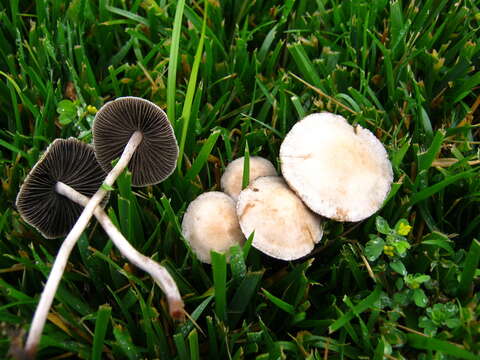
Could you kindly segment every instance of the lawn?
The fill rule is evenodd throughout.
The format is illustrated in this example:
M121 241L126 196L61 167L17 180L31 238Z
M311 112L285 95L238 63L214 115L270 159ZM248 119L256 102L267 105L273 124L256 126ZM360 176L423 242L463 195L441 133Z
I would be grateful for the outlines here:
M9 348L21 346L62 239L48 240L21 218L14 204L21 183L50 143L57 138L74 137L91 144L94 115L106 102L120 96L139 96L164 108L174 129L180 150L176 171L162 184L132 189L129 172L123 174L112 191L106 212L135 248L165 266L176 280L189 315L183 324L171 320L164 295L152 279L123 258L96 221L92 221L74 249L45 326L37 358L128 359L478 359L480 355L480 89L480 4L475 0L306 0L266 1L79 0L0 0L0 358L8 358ZM188 204L203 192L220 189L220 178L227 164L240 156L260 155L270 160L280 171L279 147L292 125L310 113L330 111L372 131L386 148L393 167L394 183L381 211L357 224L325 220L325 235L309 256L288 262L270 258L249 245L232 250L233 260L227 264L223 255L214 256L212 266L199 262L181 235L181 222Z

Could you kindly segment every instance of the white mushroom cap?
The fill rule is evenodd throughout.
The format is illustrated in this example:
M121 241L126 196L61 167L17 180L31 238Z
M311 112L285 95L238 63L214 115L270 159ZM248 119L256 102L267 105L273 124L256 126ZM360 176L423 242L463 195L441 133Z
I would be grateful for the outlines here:
M241 157L231 162L227 167L221 179L221 187L223 191L237 201L239 195L242 190L243 175L244 157ZM269 160L258 156L251 156L249 159L249 184L258 177L267 176L274 176L278 175L274 166Z
M282 174L290 186L302 199L310 209L323 216L341 221L360 221L375 213L382 205L389 192L393 178L392 168L386 151L382 144L370 131L359 126L352 127L343 117L325 112L310 115L294 125L283 141L280 150L280 155Z
M323 234L320 217L309 210L295 193L290 189L282 178L277 176L259 177L240 193L237 205L237 212L241 228L245 236L249 236L255 230L252 246L272 257L284 260L293 260L307 255L320 240Z
M219 253L227 253L232 246L244 243L244 237L240 228L235 209L235 202L227 195L221 192L207 192L202 194L190 203L183 218L182 227L182 234L188 242L200 261L207 263L211 263L210 252L212 250Z

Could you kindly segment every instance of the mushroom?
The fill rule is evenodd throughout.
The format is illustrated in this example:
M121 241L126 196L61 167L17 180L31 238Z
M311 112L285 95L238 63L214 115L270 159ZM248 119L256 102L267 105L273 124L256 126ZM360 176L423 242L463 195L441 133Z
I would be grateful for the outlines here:
M229 164L226 168L224 173L221 178L221 187L223 191L237 201L242 188L244 165L245 157L240 157ZM251 156L249 159L249 182L251 182L257 178L263 176L274 176L278 175L275 168L272 163L268 160L259 156Z
M340 221L360 221L370 216L380 208L389 192L393 178L392 168L386 150L378 139L368 130L363 128L359 125L353 127L341 116L324 112L310 115L294 125L281 144L280 155L282 174L289 185L311 210L323 216Z
M119 161L125 156L131 156L131 162L127 165L132 174L132 186L144 186L157 184L171 175L175 168L178 155L178 147L174 133L166 114L160 107L147 100L134 97L122 97L107 103L100 109L96 115L92 130L95 152L99 163L107 171L112 171L112 161L122 156ZM124 149L132 143L132 153L125 154Z
M24 180L16 199L16 206L23 219L29 224L34 227L46 238L56 238L64 236L68 233L75 223L83 210L82 206L69 201L55 191L55 183L60 182L68 184L87 197L93 196L102 183L106 174L96 160L93 148L73 138L68 139L57 139L52 142ZM106 204L106 197L101 205Z
M184 215L182 223L182 233L184 237L188 242L199 260L205 263L211 263L210 251L222 253L227 253L232 246L239 244L243 244L244 238L236 215L235 206L235 202L227 195L221 192L212 191L203 193L190 203Z
M81 212L81 205L86 205L91 195L95 193L106 175L96 160L93 147L71 138L66 140L58 139L52 143L24 181L16 200L17 209L26 222L38 229L45 237L50 238L59 237L65 235L75 223ZM183 303L174 281L164 268L152 260L138 253L115 227L101 207L95 207L94 213L123 255L136 265L150 274L166 294L169 302L171 316L180 319L183 315ZM67 237L60 248L36 310L28 336L25 350L29 358L34 356L47 316L69 256L77 240Z
M321 239L323 234L322 224L319 216L310 211L296 194L290 189L282 178L277 176L259 177L240 193L236 208L240 226L245 236L249 236L254 231L254 236L252 244L255 248L272 257L284 260L295 260L308 254Z

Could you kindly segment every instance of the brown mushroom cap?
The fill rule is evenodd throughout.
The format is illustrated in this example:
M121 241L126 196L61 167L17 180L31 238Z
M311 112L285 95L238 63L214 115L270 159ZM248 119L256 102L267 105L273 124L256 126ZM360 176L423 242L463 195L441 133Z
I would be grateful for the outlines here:
M244 157L240 157L229 164L226 168L224 173L221 178L221 187L223 191L237 201L239 195L242 190ZM267 176L274 176L278 175L275 168L272 163L268 160L259 156L251 156L249 159L249 181L250 183L258 177Z
M143 136L142 140L129 163L128 167L132 174L132 186L143 186L157 184L169 176L175 170L178 153L178 147L172 127L164 111L159 107L150 101L135 97L121 97L107 103L96 114L92 130L96 155L99 162L105 171L109 172L112 168L112 161L120 157L131 136L137 131L141 132Z
M309 210L297 195L290 189L282 178L277 176L259 177L240 193L237 204L237 210L240 226L245 236L249 236L255 231L252 245L259 250L272 257L284 260L295 260L308 254L320 240L323 234L323 230L320 217Z
M210 254L212 250L219 253L227 253L232 246L239 244L243 244L244 238L237 219L235 208L235 202L227 195L221 192L212 191L203 193L190 203L187 209L182 222L182 233L184 237L188 242L200 261L207 263L211 263Z
M360 221L370 216L380 208L389 192L393 178L392 168L386 151L382 144L370 131L359 126L353 127L341 116L328 113L320 113L310 115L294 125L283 141L280 150L280 155L282 174L289 185L300 197L310 209L323 216L341 221Z
M56 139L47 149L41 158L29 173L19 191L16 201L17 209L24 220L39 231L46 238L55 238L65 236L74 225L84 208L56 192L55 188L56 182L62 182L70 186L85 196L90 197L96 192L101 185L106 175L105 171L101 168L96 159L93 147L74 138L67 139ZM106 197L103 204L108 201Z

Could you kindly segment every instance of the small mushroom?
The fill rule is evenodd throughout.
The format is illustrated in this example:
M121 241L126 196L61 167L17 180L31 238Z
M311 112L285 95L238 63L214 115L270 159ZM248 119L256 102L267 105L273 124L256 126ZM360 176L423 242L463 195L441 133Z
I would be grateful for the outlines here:
M131 160L127 165L132 174L132 186L144 186L157 184L165 179L174 171L178 155L178 147L174 133L166 114L162 109L150 101L135 97L121 97L107 103L96 114L92 130L95 152L99 163L107 172L112 170L112 161L126 155L124 150L130 142L136 146L131 155Z
M272 257L284 260L294 260L307 255L322 238L323 230L320 217L309 210L295 193L290 189L282 178L277 176L259 177L240 193L237 204L237 213L240 225L244 235L249 236L254 231L254 236L252 244L255 248Z
M229 164L225 169L225 171L221 178L221 187L223 191L237 201L242 188L244 165L245 157L240 157ZM272 163L268 160L259 156L251 156L249 159L249 183L259 177L266 176L274 176L278 175L275 168Z
M55 191L55 183L60 182L68 184L85 196L90 197L98 190L106 175L96 160L93 148L73 138L67 139L56 139L48 147L41 158L32 169L24 181L17 196L16 206L23 219L29 224L34 227L46 238L58 238L66 235L74 225L82 211L82 206L69 201ZM107 201L105 197L103 204Z
M221 192L204 192L189 204L182 221L182 233L184 237L188 242L199 260L205 263L211 263L210 253L212 250L219 253L228 253L230 247L239 244L243 244L244 238L240 229L235 209L235 202L227 195Z
M92 146L71 138L66 140L58 139L51 144L26 178L20 190L16 201L17 209L26 222L38 229L45 237L50 238L63 236L78 223L77 219L82 212L82 207L97 190L104 180L106 173L98 163ZM183 303L174 281L165 269L153 261L138 253L115 227L100 207L95 207L93 211L124 256L142 269L150 273L154 279L165 292L169 301L170 311L174 318L179 318L183 316ZM25 348L28 357L33 358L50 308L68 259L78 237L67 236L60 248L37 307L29 332ZM74 202L67 199L76 200L83 200Z
M393 178L392 168L386 150L378 139L368 130L363 128L359 125L353 127L341 116L325 112L310 115L294 125L281 144L280 157L282 173L289 186L294 190L310 209L323 216L340 221L361 221L379 210L389 192Z

